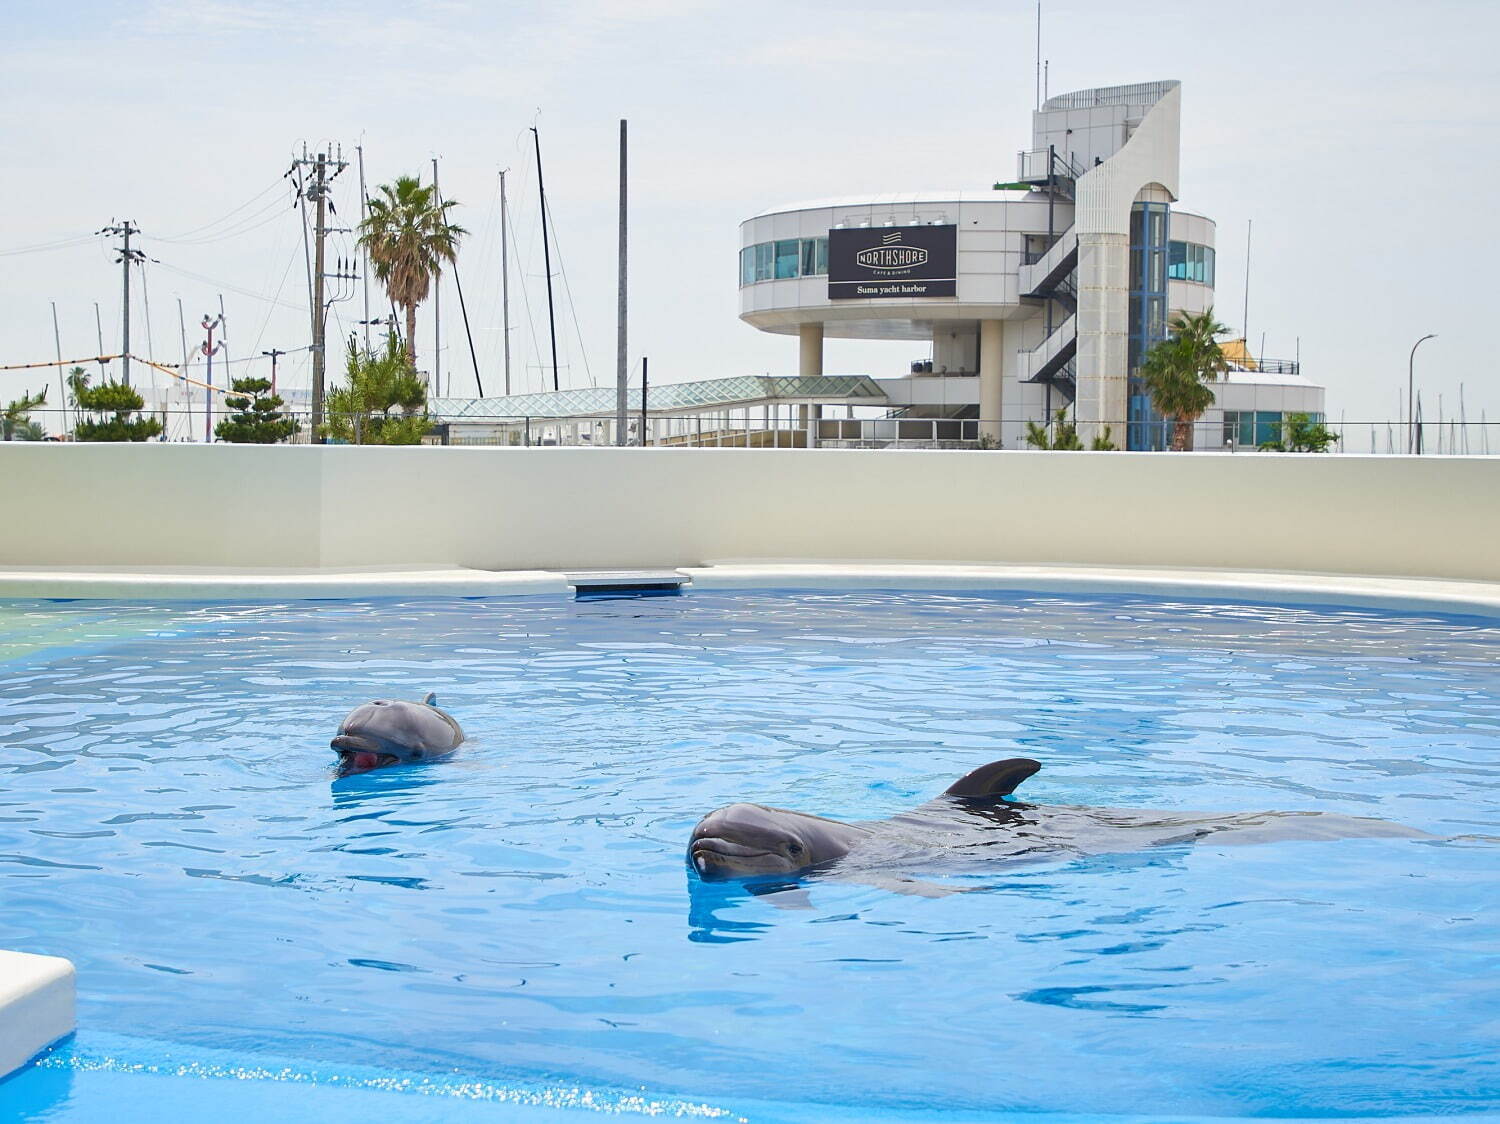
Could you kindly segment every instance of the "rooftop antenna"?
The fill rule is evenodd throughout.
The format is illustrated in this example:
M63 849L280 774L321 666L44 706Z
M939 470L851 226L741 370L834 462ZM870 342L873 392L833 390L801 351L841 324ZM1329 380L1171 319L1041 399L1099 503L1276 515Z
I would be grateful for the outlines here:
M1041 31L1042 7L1041 0L1038 0L1036 14L1036 110L1040 110L1042 103L1042 68L1041 45Z
M1251 238L1253 227L1253 219L1247 219L1247 243L1245 269L1244 300L1244 306L1242 325L1242 333L1248 352L1248 310L1250 279Z
M1050 96L1050 60L1044 60L1043 65L1043 95L1044 103Z

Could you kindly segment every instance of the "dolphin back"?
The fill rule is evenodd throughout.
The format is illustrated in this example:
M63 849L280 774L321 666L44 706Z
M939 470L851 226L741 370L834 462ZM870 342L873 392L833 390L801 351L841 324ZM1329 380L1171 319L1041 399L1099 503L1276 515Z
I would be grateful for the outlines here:
M989 763L969 772L944 791L945 796L964 798L1004 797L1010 795L1021 783L1040 770L1040 763L1032 759L1014 758Z

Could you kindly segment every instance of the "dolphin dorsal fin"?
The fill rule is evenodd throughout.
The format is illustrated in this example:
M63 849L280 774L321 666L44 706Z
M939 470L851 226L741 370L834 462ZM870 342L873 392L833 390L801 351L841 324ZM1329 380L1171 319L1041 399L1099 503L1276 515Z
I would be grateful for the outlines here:
M432 706L436 706L436 696L435 692L428 691L423 697L422 702L425 705Z
M1017 758L992 762L971 771L948 788L943 795L970 798L999 797L1008 796L1025 780L1040 770L1040 763L1030 759Z

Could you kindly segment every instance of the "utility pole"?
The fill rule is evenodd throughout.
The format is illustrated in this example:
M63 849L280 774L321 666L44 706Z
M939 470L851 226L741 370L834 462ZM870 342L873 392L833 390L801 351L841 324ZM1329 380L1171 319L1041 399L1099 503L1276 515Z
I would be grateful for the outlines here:
M129 219L103 229L98 233L122 236L122 245L117 251L120 256L117 260L122 266L122 385L130 386L130 297L129 270L132 263L144 260L144 252L131 249L130 242L131 235L140 233L140 228L134 226Z
M546 276L552 363L553 385L554 392L559 389L559 381L552 276L550 265L550 252L548 238L548 219L542 171L542 164L538 129L534 126L530 128L534 136L537 165L541 223L544 254L544 268Z
M312 166L313 178L302 190L303 198L315 204L312 328L312 425L315 436L322 423L326 361L325 334L326 322L325 295L325 238L328 232L327 221L330 191L329 182L348 167L340 153L331 156L324 151L308 158L305 148L303 156L293 161L293 172L304 166Z
M207 385L202 392L202 441L206 444L213 440L213 357L223 350L223 338L214 345L213 338L213 330L223 326L223 312L208 321L208 315L205 311L202 315L202 324L208 331L208 339L202 345L202 351L208 358L208 374L204 381Z
M622 446L626 444L628 400L627 317L627 122L621 118L619 136L619 197L618 244L617 348L616 445Z
M286 350L274 349L267 351L262 351L261 355L270 357L272 366L271 375L271 394L275 396L277 385L277 362L279 355L286 354Z
M441 396L441 368L440 303L441 273L433 276L434 341L433 356L433 396ZM434 156L432 160L433 180L433 190L435 201L441 204L441 194L438 185L438 160Z
M508 220L505 183L506 169L499 172L500 182L502 275L503 350L504 354L504 384L506 397L511 394L510 323L509 318L508 285Z

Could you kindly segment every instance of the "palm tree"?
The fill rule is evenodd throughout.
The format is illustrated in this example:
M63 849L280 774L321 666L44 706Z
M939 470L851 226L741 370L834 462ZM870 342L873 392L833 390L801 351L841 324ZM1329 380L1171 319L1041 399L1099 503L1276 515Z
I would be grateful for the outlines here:
M1141 365L1140 373L1157 411L1174 422L1172 447L1173 451L1184 451L1191 446L1192 425L1215 401L1213 390L1207 385L1229 368L1216 337L1230 330L1216 321L1211 308L1200 314L1179 313L1170 324L1171 335L1154 346Z
M438 201L435 185L423 186L417 177L402 176L392 184L381 185L367 203L367 217L360 225L360 242L367 250L376 275L384 286L391 301L404 309L406 322L406 356L413 370L416 362L415 339L417 306L428 297L433 279L441 275L442 262L455 262L458 241L468 231L448 220L447 210L457 204L452 200Z

